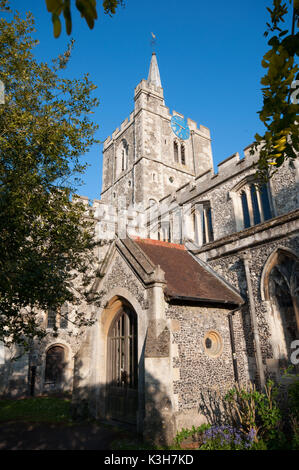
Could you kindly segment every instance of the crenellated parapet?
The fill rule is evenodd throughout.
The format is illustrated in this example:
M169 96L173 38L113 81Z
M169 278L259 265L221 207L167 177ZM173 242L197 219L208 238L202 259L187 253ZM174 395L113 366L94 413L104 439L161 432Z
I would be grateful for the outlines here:
M252 145L245 147L243 152L245 157L241 158L238 152L235 153L218 164L217 167L218 170L216 174L211 168L195 177L194 181L190 182L188 185L184 185L176 190L177 199L182 202L193 198L197 195L202 194L207 191L209 191L213 188L220 185L225 181L232 178L247 169L251 168L258 158L258 153L251 154Z
M120 127L115 129L111 136L108 136L105 140L103 144L103 151L104 151L112 144L114 140L118 139L122 133L126 131L129 126L133 124L134 120L134 110L130 115L130 116L125 119L121 124Z

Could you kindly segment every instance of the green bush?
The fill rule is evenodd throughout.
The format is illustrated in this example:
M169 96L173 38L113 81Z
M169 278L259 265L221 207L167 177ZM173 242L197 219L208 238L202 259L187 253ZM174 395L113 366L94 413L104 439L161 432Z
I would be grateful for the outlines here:
M192 438L198 445L198 450L299 450L299 378L288 387L288 414L284 419L289 429L283 428L283 412L278 399L279 387L275 386L273 381L268 381L263 392L257 390L253 383L243 388L237 384L225 395L225 401L229 406L222 418L222 422L226 422L225 425L214 426L206 424L197 428L183 429L176 434L175 445L180 446L184 439Z
M200 441L201 437L205 430L209 429L212 426L208 424L202 424L202 425L198 427L192 426L192 429L188 429L182 428L182 430L176 434L175 443L179 447L181 444L185 439L192 438L193 440Z
M299 450L299 380L298 375L296 379L288 388L288 398L289 414L289 418L292 430L292 449Z
M299 376L293 383L289 385L288 390L288 397L290 409L293 416L299 421Z
M265 391L261 392L256 389L255 385L250 383L246 388L241 388L238 384L228 392L225 398L231 407L231 418L236 428L240 428L246 436L252 429L255 434L255 445L262 439L268 446L272 442L281 440L282 437L280 429L282 416L281 411L276 401L276 397L278 393L278 388L274 386L274 381L268 381L265 387Z

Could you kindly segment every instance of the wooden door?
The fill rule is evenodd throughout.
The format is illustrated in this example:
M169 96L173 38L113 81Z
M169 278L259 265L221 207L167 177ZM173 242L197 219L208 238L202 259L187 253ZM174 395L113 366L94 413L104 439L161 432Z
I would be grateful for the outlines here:
M46 358L45 379L45 385L50 385L55 388L59 388L61 385L63 380L65 364L65 359L64 348L60 346L52 346L47 352Z
M109 330L108 336L107 367L108 374L107 393L107 417L114 420L136 424L136 420L138 405L138 375L137 352L137 319L135 313L131 310L127 308L123 308L117 314Z

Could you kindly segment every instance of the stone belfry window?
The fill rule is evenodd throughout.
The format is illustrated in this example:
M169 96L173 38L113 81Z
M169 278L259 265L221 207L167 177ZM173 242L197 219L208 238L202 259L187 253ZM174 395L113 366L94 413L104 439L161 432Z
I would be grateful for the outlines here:
M184 166L186 164L185 153L185 148L184 144L181 144L181 162Z
M123 171L127 169L128 163L128 145L125 139L122 140L121 158L121 170Z
M129 147L127 142L124 138L120 143L116 152L115 159L115 177L118 177L123 171L127 170L128 166L128 159Z
M175 140L173 144L174 154L174 160L177 164L179 160L179 149L178 144Z
M184 144L179 142L175 140L173 143L173 147L174 161L176 163L181 163L182 165L186 165L186 148Z

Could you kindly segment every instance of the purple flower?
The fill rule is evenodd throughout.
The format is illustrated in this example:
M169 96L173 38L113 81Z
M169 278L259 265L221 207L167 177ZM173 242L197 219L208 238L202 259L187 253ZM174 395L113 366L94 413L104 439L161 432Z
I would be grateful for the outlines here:
M203 443L206 444L208 443L216 448L218 447L229 446L231 449L236 447L248 449L252 444L254 440L255 434L255 430L252 428L246 437L241 431L229 425L225 425L219 426L213 426L206 430L203 436Z

